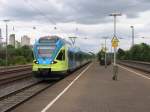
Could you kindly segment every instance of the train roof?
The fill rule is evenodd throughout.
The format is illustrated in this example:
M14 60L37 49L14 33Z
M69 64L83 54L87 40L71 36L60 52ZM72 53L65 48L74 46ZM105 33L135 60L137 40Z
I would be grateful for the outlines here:
M35 44L43 43L42 44L48 43L46 44L51 43L55 43L59 40L62 41L60 42L69 46L69 51L74 52L86 53L89 54L88 52L85 52L81 50L81 49L77 47L73 47L71 44L71 43L64 39L58 36L54 35L50 36L46 36L40 37L36 43Z
M56 36L43 36L45 37L40 37L38 40L39 43L50 42L51 41L55 42L59 40L60 39L62 39L60 37Z
M61 37L54 35L50 36L45 36L39 38L41 39L57 39L61 38Z
M72 47L68 49L70 50L69 51L76 53L82 53L92 55L89 53L84 51L77 47Z
M67 44L71 46L71 43L64 39L58 36L54 35L50 36L45 36L41 37L38 39L38 43L46 43L51 42L49 43L54 42L58 42L56 41L60 40L65 44Z

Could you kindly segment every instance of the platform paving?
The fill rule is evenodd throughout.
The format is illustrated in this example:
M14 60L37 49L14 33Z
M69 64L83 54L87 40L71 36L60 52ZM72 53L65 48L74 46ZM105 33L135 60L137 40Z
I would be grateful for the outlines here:
M107 69L104 68L104 66L100 66L97 62L94 62L88 70L69 88L68 91L63 94L47 111L48 112L150 112L150 80L139 76L124 69L120 68L119 69L119 80L117 81L113 81L112 78L112 66L107 67ZM55 88L44 91L46 92L39 95L38 95L29 101L12 111L13 112L41 112L45 106L61 92L67 85L68 84L66 84L58 89L56 83ZM57 93L54 95L52 94ZM43 96L41 95L46 94Z

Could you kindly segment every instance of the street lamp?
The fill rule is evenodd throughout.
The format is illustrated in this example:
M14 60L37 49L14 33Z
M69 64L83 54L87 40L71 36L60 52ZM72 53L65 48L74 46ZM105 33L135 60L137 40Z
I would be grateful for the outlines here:
M32 32L31 36L34 38L36 38L36 33L37 27L35 26L32 27Z
M114 59L113 72L113 80L117 80L117 76L118 68L116 64L116 52L117 48L115 46L114 49ZM108 16L113 16L114 18L114 32L112 41L114 39L118 40L116 34L116 18L117 16L121 16L123 14L119 13L112 13Z
M2 32L0 27L0 48L2 45L1 46L2 43L2 38L3 40L2 36Z
M2 20L5 22L6 26L6 61L5 64L7 68L8 62L8 53L7 49L8 41L8 27L7 23L11 20L5 19L7 20Z
M120 13L112 13L108 16L113 16L114 18L114 36L116 36L116 17L118 16L122 16L122 14Z
M108 16L113 16L114 18L114 35L113 33L115 39L116 37L117 39L116 32L116 18L117 16L121 16L121 13L113 13ZM116 48L114 48L114 65L116 65Z
M106 44L108 37L103 37L104 40L105 38L105 68L107 68L107 51L106 53L107 49Z
M134 26L130 26L130 27L132 31L132 46L130 47L134 46Z

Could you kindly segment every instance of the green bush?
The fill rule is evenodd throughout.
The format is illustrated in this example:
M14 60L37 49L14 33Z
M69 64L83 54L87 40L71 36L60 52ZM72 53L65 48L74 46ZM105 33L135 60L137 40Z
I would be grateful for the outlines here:
M5 60L0 58L0 66L4 66L6 62L5 61Z
M8 56L8 65L13 65L22 64L31 63L33 59L33 55L32 50L29 46L25 46L18 48L16 48L10 45L7 46ZM2 47L0 49L0 65L3 66L5 65L6 52L6 48Z
M24 56L16 56L18 57L14 57L14 59L13 59L16 65L17 64L26 64L27 62Z
M130 48L130 50L126 51L123 50L119 48L117 54L118 59L129 60L144 61L150 62L150 45L144 44L146 43L140 43L142 44L137 44Z

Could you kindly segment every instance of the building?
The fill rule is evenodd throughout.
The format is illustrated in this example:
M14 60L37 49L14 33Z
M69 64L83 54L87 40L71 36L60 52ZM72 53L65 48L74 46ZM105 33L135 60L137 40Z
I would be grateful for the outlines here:
M11 34L9 37L9 45L11 45L15 47L15 34Z
M27 35L23 35L25 36L21 37L21 46L26 46L24 45L30 46L30 39Z
M1 47L6 47L6 42L1 42L1 46L0 44Z
M17 48L21 47L21 43L19 41L15 41L15 48Z

